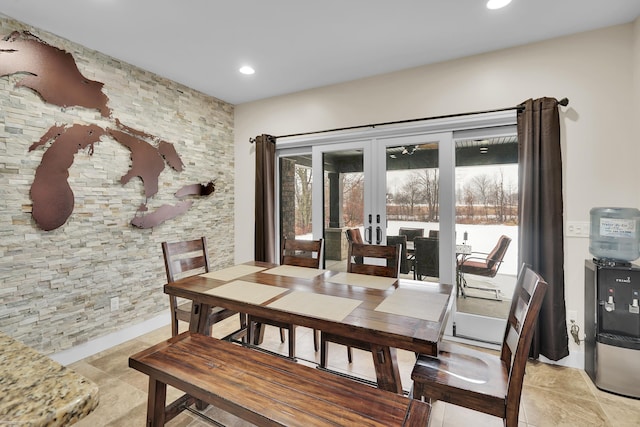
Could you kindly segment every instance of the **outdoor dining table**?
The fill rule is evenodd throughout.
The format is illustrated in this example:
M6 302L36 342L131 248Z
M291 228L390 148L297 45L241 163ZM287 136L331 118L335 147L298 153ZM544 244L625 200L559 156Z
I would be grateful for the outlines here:
M437 357L439 343L442 337L452 302L453 285L381 277L258 262L248 262L205 274L188 277L165 285L165 293L192 300L191 331L206 334L206 318L210 307L217 306L260 317L307 327L346 337L370 342L379 388L398 393L403 392L396 356L396 348Z

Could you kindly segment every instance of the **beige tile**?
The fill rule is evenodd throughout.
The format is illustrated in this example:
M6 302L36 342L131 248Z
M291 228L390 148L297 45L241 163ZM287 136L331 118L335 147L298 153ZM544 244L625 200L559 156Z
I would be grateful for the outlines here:
M574 396L579 396L585 398L592 398L594 397L582 374L582 370L547 364L537 361L531 361L527 363L524 384L544 389L550 391L555 391L567 393Z
M463 426L486 427L503 427L503 419L461 407L445 403L443 427L458 427Z
M89 362L91 365L111 375L118 377L125 375L130 375L131 369L128 365L128 361L130 356L149 347L149 345L142 341L135 339L122 344L114 348L113 351L98 358L92 358Z
M605 414L589 391L588 395L574 394L573 391L577 385L569 382L565 390L560 389L560 383L556 383L556 391L550 391L546 388L525 385L523 389L522 402L526 412L526 417L528 424L543 427L579 426L583 427L594 426L610 426ZM587 388L584 381L581 386Z
M99 404L96 410L92 412L89 416L79 421L77 427L92 427L106 425L120 418L125 414L127 414L133 409L140 405L146 404L147 398L147 394L121 380L114 378L110 378L99 385Z

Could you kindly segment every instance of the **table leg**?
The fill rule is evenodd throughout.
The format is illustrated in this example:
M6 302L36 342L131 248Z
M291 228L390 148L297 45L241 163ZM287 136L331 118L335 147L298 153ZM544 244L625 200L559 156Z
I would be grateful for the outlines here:
M378 388L399 394L403 393L402 385L398 367L396 349L387 346L383 346L375 344L371 344L371 349L376 373Z
M152 427L161 426L165 426L165 415L166 393L167 385L150 376L149 381L147 415L147 426Z
M194 301L192 304L192 309L190 322L189 331L199 333L205 335L209 335L208 314L210 310L210 306L206 304L198 303Z

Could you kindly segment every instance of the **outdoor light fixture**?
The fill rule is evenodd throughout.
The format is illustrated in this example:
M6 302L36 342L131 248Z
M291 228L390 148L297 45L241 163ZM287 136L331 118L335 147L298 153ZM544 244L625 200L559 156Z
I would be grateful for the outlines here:
M417 150L418 146L416 146L418 145L414 146L409 149L407 149L404 145L402 148L403 150L401 154L404 155L413 155L416 150Z

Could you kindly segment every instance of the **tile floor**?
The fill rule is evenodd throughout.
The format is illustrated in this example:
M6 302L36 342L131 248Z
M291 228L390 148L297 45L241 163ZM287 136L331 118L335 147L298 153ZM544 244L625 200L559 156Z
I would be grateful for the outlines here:
M539 362L530 362L527 368L520 412L520 427L533 426L539 427L554 426L602 426L619 427L640 425L640 400L622 397L598 390L582 370L547 365ZM115 426L129 427L145 425L147 389L147 376L128 368L128 357L133 354L171 336L167 326L70 365L76 371L97 383L100 388L100 406L90 415L75 425L82 427ZM430 427L471 426L478 427L503 426L500 419L473 411L436 401L433 406ZM354 361L350 366L346 359L346 349L337 345L329 350L329 367L374 380L375 376L369 353L354 350ZM319 361L319 355L313 351L311 330L299 327L296 334L298 358L309 361ZM398 358L404 389L408 390L410 386L410 375L414 358L412 353L399 351ZM174 427L196 427L212 425L186 411L166 425ZM264 347L283 354L287 352L286 344L280 344L277 327L266 327ZM248 426L246 422L210 407L205 414L227 426ZM237 326L238 318L231 318L214 328L214 336L223 336ZM169 399L179 397L179 391L171 389Z

